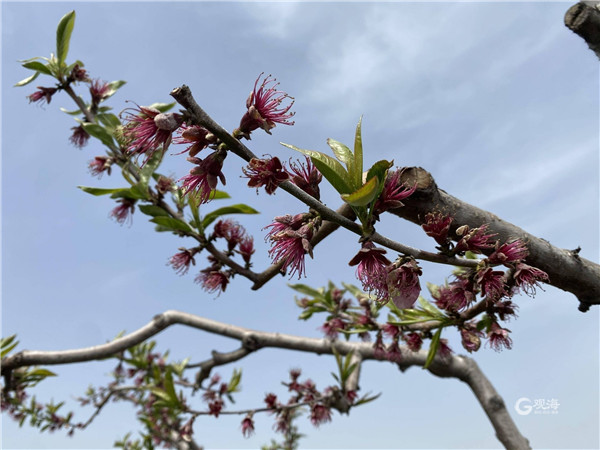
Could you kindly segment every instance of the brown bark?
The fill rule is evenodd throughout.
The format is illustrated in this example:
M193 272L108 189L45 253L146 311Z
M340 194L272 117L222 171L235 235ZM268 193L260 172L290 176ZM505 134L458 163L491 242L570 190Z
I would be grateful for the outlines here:
M437 211L450 215L454 219L450 232L454 237L456 228L465 224L472 228L488 224L490 231L498 234L498 239L504 241L517 238L522 240L528 245L529 255L525 262L546 272L549 277L549 284L574 294L580 302L579 309L584 312L593 304L600 304L600 265L580 257L578 253L580 249L568 250L557 248L545 240L532 235L520 228L499 218L495 215L464 202L438 188L430 173L418 166L406 169L402 179L412 185L417 182L419 187L412 196L403 201L406 206L390 212L400 217L420 225L424 222L427 213Z
M571 30L585 40L591 50L595 52L596 56L600 59L600 11L596 6L599 2L584 2L582 1L570 7L567 11L564 18L565 25Z

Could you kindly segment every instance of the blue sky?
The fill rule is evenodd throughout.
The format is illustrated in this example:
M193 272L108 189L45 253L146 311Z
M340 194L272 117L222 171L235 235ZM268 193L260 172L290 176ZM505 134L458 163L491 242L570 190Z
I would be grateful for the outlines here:
M256 293L245 279L236 278L221 297L206 294L193 281L194 273L180 278L164 263L185 241L156 232L138 210L131 227L121 227L107 218L114 201L85 195L76 185L122 187L117 175L97 181L86 172L87 162L103 150L94 141L81 151L69 145L68 138L75 122L57 108L74 109L68 98L56 96L48 106L29 105L25 97L38 85L52 85L42 77L23 89L11 87L29 74L16 61L53 52L55 28L60 18L73 8L78 12L68 59L82 59L93 77L129 81L110 102L118 112L131 100L143 105L170 100L169 91L185 82L208 113L229 130L237 126L248 94L259 72L272 73L295 99L295 127L278 126L271 136L257 134L249 144L255 153L294 157L279 141L326 152L328 136L350 144L357 119L363 114L363 138L367 162L392 158L398 166L422 166L431 172L442 189L520 226L562 248L582 247L581 255L597 262L599 245L598 62L583 42L561 24L569 3L326 3L184 2L178 3L2 2L2 336L18 333L22 349L58 350L104 343L122 330L133 331L165 309L176 309L255 329L319 337L319 321L300 322L287 279L278 278ZM598 448L599 396L598 308L582 315L573 296L548 286L534 298L518 298L520 317L507 326L513 331L514 349L497 354L486 347L474 356L511 409L519 397L559 400L558 415L512 416L534 448ZM303 448L499 448L493 430L468 388L455 380L443 380L414 368L402 374L390 364L365 363L361 381L362 392L383 392L380 399L317 429L302 421ZM244 368L239 407L259 406L266 391L278 391L290 368L299 367L322 388L331 383L332 359L266 349L218 372L228 377L235 366ZM2 420L2 448L108 448L128 431L138 429L132 409L111 404L92 427L72 438L46 434ZM257 268L269 263L261 229L277 215L304 211L302 205L281 191L271 198L247 188L240 177L242 164L232 156L226 160L227 188L233 203L246 202L263 213L242 220L257 242ZM307 283L313 285L354 280L354 270L346 265L358 248L357 237L343 231L315 248L315 259L307 261ZM206 418L196 422L196 439L208 448L256 448L273 438L271 418L257 418L257 435L247 440L240 435L239 418ZM60 376L39 386L38 398L72 401L90 385L106 383L112 363L98 362L55 368ZM158 335L159 348L180 359L204 360L212 350L231 351L237 343L191 330L172 328ZM377 230L409 245L433 250L433 241L413 225L387 216ZM163 171L180 177L190 169L183 156L172 156ZM449 268L424 264L424 280L441 284ZM341 202L333 190L322 187L324 202L335 208ZM462 353L454 332L448 333L452 348Z

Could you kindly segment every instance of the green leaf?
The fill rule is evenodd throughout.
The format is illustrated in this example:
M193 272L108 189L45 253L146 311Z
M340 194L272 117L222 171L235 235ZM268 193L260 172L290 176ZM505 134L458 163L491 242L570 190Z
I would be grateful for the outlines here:
M57 375L53 372L43 368L36 368L31 371L27 372L27 376L32 376L38 378L43 378L51 376L55 376Z
M322 300L325 298L322 291L316 289L301 283L297 284L288 284L288 288L289 287L302 294L315 298Z
M150 196L147 185L140 182L131 187L129 191L130 196L124 195L129 198L136 199L149 200Z
M432 338L431 341L428 354L425 365L424 364L423 369L427 369L431 365L439 347L439 344L442 331L443 328L440 327L436 332Z
M176 102L171 102L173 103L154 103L148 107L154 108L158 110L162 113L164 113L168 111L173 108L176 104Z
M179 363L173 364L173 370L179 377L183 377L183 372L185 369L190 360L189 356Z
M1 338L0 341L0 348L3 349L7 346L11 344L15 339L16 338L16 334L14 334L6 338Z
M63 112L69 115L77 115L81 114L81 110L79 109L70 111L62 107L58 108Z
M352 193L350 176L344 167L335 159L323 153L317 151L301 149L290 144L280 143L287 147L300 152L310 157L314 165L336 190L341 194L348 194Z
M83 121L82 125L86 132L92 136L98 139L105 145L110 148L112 148L115 146L113 138L111 134L107 131L105 127L94 123L84 122Z
M16 335L15 333L7 338L2 338L0 341L0 347L1 349L0 358L3 358L9 353L17 346L19 342L15 341Z
M302 312L299 317L300 320L307 320L317 311L315 311L312 309L307 309Z
M202 226L204 229L219 217L228 214L258 214L259 212L251 207L247 205L243 204L235 204L230 206L219 208L205 215L202 220Z
M171 403L171 398L169 394L164 390L160 388L156 387L150 387L150 391L157 397L165 401L167 405Z
M69 49L71 34L74 26L75 18L75 10L68 13L61 19L57 28L56 39L56 51L57 57L59 64L63 64L66 59Z
M155 151L152 155L144 164L140 172L140 177L139 184L143 185L147 187L149 182L152 175L161 163L164 152L162 151Z
M169 397L173 404L178 405L180 404L179 399L175 390L173 379L172 370L168 369L165 376L165 389Z
M227 392L231 393L232 392L236 392L238 387L241 380L242 372L240 368L240 370L234 369L232 376L228 384L227 391Z
M117 199L118 198L125 198L133 200L148 200L149 196L147 189L143 187L137 184L129 188L122 188L111 194L111 198Z
M112 189L98 188L82 186L76 186L85 192L93 195L97 196L122 193L131 190L128 188L114 188Z
M21 65L25 68L32 70L34 70L41 73L52 76L52 74L48 67L42 63L38 61L31 61L23 64Z
M167 229L170 231L176 231L191 232L192 230L190 226L186 223L180 220L170 217L158 216L150 220L150 221Z
M169 216L169 213L162 208L158 206L154 205L139 205L139 208L141 212L145 214L150 216L155 217Z
M340 142L331 138L327 138L327 144L329 145L337 159L347 165L352 164L354 159L353 155L351 151L347 146Z
M11 345L10 345L5 348L4 347L0 353L0 358L3 358L11 352L18 344L18 342L16 342Z
M360 186L362 183L363 161L363 157L362 136L361 131L362 115L357 125L356 129L354 147L354 157L353 172L350 174L356 186Z
M210 198L211 200L224 199L231 198L231 196L226 192L218 190L214 190L211 192L211 196ZM190 195L192 194L188 194L188 196Z
M109 129L113 130L120 126L121 126L121 122L118 117L114 114L110 113L104 113L100 114L97 114L97 118L103 125Z
M357 406L359 405L368 403L374 400L375 400L381 396L381 393L378 394L373 396L368 396L368 394L363 397L356 402L355 402L353 406Z
M39 72L35 72L34 74L20 81L13 86L15 87L19 87L24 86L30 83L36 79L39 75Z
M382 189L386 178L388 170L394 163L386 160L380 160L375 163L369 170L367 174L367 180L368 180L376 176L382 184Z
M356 298L360 297L358 296L364 297L368 297L368 294L367 294L361 290L361 289L354 285L342 282L342 286L347 290Z
M114 95L120 87L127 83L123 80L117 80L109 83L108 84L108 89L105 95L103 96L102 101L104 101Z
M76 65L82 68L84 67L84 63L82 61L78 60L76 60L76 61L68 65L65 72L68 73L70 73Z
M443 313L424 298L422 296L418 296L418 301L422 308L433 317L441 319L447 318L446 317Z
M426 284L427 288L432 296L432 297L437 298L439 295L440 286L437 285L429 282L426 282Z
M367 206L375 199L377 194L378 194L380 181L377 177L373 177L364 184L364 185L357 190L351 194L342 194L341 196L342 200L352 206Z

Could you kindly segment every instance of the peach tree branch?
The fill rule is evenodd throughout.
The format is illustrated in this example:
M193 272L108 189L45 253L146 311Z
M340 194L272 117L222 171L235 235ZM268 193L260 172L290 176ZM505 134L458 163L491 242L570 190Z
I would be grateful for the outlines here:
M327 354L332 355L336 353L341 355L354 354L355 362L360 363L367 360L376 360L373 346L369 343L341 341L303 337L279 333L259 331L220 322L183 312L170 310L155 316L150 322L134 332L108 343L91 347L61 351L23 351L7 357L2 362L2 374L6 376L12 370L22 366L67 364L95 360L113 356L152 337L172 325L179 324L237 340L248 353L263 348L278 348L313 353L318 355ZM436 356L428 370L434 375L445 378L456 378L468 384L493 425L496 435L505 447L517 449L530 448L527 439L522 436L511 418L501 397L471 357L450 355L446 357ZM402 359L397 365L403 371L412 366L423 366L427 363L428 351L411 352L403 346ZM347 381L357 385L357 377Z
M406 206L390 211L390 213L419 225L424 224L427 213L440 212L453 218L449 235L457 239L455 231L458 227L464 225L474 228L487 223L489 232L495 233L502 243L512 239L518 239L525 243L529 252L524 262L546 272L549 278L549 284L576 295L580 303L579 309L584 312L593 304L600 304L600 265L579 256L579 249L569 250L557 248L545 240L537 237L489 212L469 204L439 189L432 175L421 167L413 167L404 171L402 181L418 185L415 193L403 201ZM482 252L489 255L493 249Z
M256 157L252 151L213 120L196 102L188 86L184 85L171 91L171 95L179 104L185 108L195 123L207 129L216 136L234 153L246 161ZM362 237L363 231L360 225L329 208L322 203L306 193L289 181L285 181L278 186L286 191L319 213L323 220L333 222ZM474 267L478 265L476 261L452 257L417 249L400 243L383 236L375 232L369 239L374 242L401 253L412 256L417 259L449 265L467 267Z

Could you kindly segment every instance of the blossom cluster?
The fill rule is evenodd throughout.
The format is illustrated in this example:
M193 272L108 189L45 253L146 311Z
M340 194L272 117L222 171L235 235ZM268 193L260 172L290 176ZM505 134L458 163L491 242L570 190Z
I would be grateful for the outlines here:
M349 262L349 266L357 266L356 275L363 285L363 289L376 295L379 300L385 303L390 299L399 309L410 308L418 297L421 289L419 279L422 271L415 259L409 257L401 258L393 263L385 257L386 250L377 247L369 240L363 242L360 250Z
M282 265L281 269L284 273L290 268L290 276L297 274L299 279L305 272L305 255L308 254L313 257L311 240L321 224L321 220L319 216L311 213L301 213L293 216L289 215L275 217L274 222L265 228L270 228L265 240L271 241L272 246L269 253L274 263L278 263Z
M273 157L266 159L252 158L247 167L243 168L244 176L249 179L248 186L257 189L264 186L266 191L269 195L273 194L279 185L283 182L288 180L319 201L320 193L319 184L322 180L322 175L316 168L309 157L306 157L304 162L290 162L290 167L288 170L278 157Z
M247 234L243 226L231 219L217 221L208 240L211 241L224 240L226 244L226 249L223 255L229 258L236 254L241 257L246 268L251 267L251 258L255 251L253 237ZM233 270L227 269L224 263L211 254L207 258L210 265L199 272L195 278L195 282L200 284L208 293L219 293L224 292L234 274ZM192 266L196 264L195 255L201 251L203 247L183 248L169 259L167 264L172 266L176 273L180 275L186 274Z

